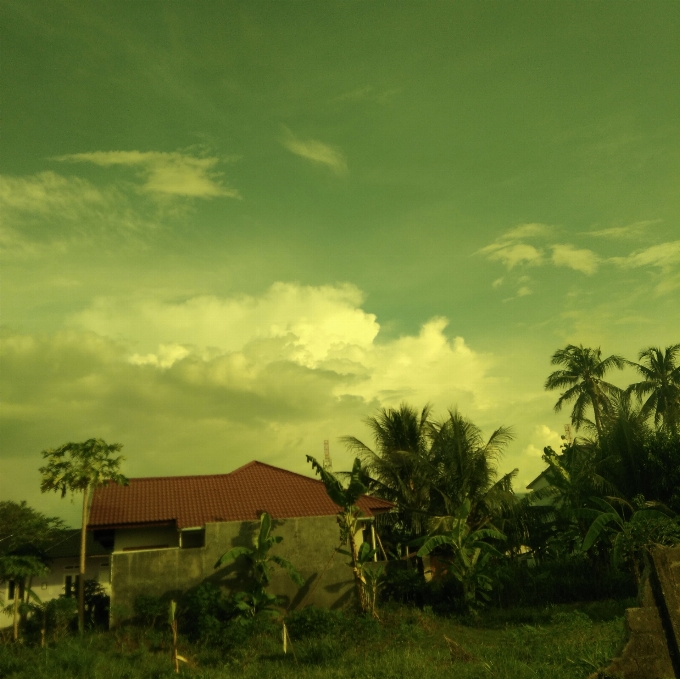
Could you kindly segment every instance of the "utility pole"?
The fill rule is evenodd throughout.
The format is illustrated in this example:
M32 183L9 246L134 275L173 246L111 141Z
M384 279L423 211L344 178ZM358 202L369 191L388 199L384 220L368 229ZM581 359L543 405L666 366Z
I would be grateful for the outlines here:
M332 461L330 456L329 447L329 440L325 439L324 442L324 454L323 469L330 472L332 471Z

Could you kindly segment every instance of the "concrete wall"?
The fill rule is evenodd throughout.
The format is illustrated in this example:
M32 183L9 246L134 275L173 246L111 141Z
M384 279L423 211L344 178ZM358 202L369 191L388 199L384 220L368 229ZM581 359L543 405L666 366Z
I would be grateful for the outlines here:
M112 556L112 610L115 617L120 619L132 614L134 599L141 594L160 595L183 592L207 579L229 592L242 590L245 586L242 563L232 564L217 570L213 566L223 554L234 546L251 546L253 533L259 526L259 522L226 522L206 524L205 547L189 549L176 548L133 552L115 552ZM305 585L300 589L276 566L269 591L283 598L285 607L292 609L309 604L326 607L342 607L353 602L353 579L348 557L334 552L339 543L339 531L335 516L280 520L273 522L273 534L283 537L283 541L272 548L272 553L290 560L305 578Z

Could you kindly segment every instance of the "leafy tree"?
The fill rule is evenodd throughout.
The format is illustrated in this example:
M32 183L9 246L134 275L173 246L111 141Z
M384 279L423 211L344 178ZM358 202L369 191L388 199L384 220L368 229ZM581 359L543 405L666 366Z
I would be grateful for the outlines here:
M645 502L644 497L638 496L632 504L618 498L590 498L597 509L580 509L578 515L593 520L581 546L583 552L590 550L596 542L606 535L608 526L613 528L614 534L612 540L612 559L616 566L628 562L632 565L638 584L640 580L642 554L654 544L674 545L680 543L680 527L666 509L654 503ZM614 504L618 504L622 509L615 509ZM625 516L627 510L629 518Z
M431 534L417 552L419 557L424 557L438 548L443 548L453 555L449 561L451 574L460 582L463 588L464 605L472 611L478 604L478 594L487 601L490 599L488 593L492 588L493 580L489 572L489 560L492 556L503 557L501 553L485 540L489 539L504 540L506 536L499 531L490 528L477 530L472 530L469 523L471 504L467 498L452 516L439 517L433 524Z
M31 578L36 577L46 571L47 567L41 559L32 555L22 555L15 554L11 555L5 555L0 557L0 582L11 581L14 583L14 598L12 606L13 620L13 637L14 641L18 641L19 635L19 610L21 594L22 590L26 591L28 588L28 582Z
M275 565L283 569L299 588L304 584L304 579L291 562L277 555L269 554L270 549L275 545L281 543L283 539L281 536L275 536L271 535L272 520L270 515L266 512L261 512L259 529L254 536L252 548L237 546L222 555L215 565L216 569L241 557L245 557L250 565L251 574L258 586L264 588L269 584L271 575Z
M362 512L356 505L359 498L367 491L368 477L361 464L361 460L356 458L349 476L349 481L346 488L336 475L322 467L314 457L307 455L306 459L320 477L325 486L328 495L333 502L340 507L337 518L340 529L340 545L349 544L349 552L352 562L352 569L358 601L361 609L365 613L371 610L366 594L366 582L359 559L359 550L356 544L356 535L358 531L358 520L362 517Z
M4 555L29 550L43 551L61 537L65 528L63 521L55 517L49 517L29 507L26 502L0 501L0 555Z
M545 383L545 390L566 389L555 404L555 412L559 412L564 404L574 401L571 417L572 424L578 429L589 422L586 417L586 409L590 406L593 410L596 431L600 437L603 430L603 417L609 415L611 409L609 396L616 393L619 389L603 379L612 368L622 369L626 364L626 360L616 354L602 360L600 348L590 348L570 345L554 353L550 362L554 365L561 365L565 367L550 374Z
M640 363L628 362L643 377L642 381L630 385L627 391L636 395L641 403L644 401L641 412L644 417L654 416L654 422L656 426L662 425L670 429L677 429L680 424L680 363L678 359L680 352L680 343L669 346L663 351L658 347L649 347L639 352L638 359Z
M41 453L47 464L39 469L42 475L41 492L55 491L60 492L63 498L69 492L83 494L78 599L78 625L80 634L84 631L85 611L84 589L86 557L86 535L89 512L89 504L94 488L107 483L127 484L127 479L119 471L123 456L111 457L122 448L122 444L107 444L103 439L90 439L82 443L66 443L56 449L47 449Z

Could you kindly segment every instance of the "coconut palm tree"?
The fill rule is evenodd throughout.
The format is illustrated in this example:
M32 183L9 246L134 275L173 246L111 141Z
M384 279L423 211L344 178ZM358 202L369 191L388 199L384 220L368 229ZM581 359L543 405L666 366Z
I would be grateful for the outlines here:
M665 428L676 429L680 424L680 363L677 359L680 352L680 343L666 347L665 352L658 347L649 347L641 351L638 356L640 363L628 362L643 377L642 381L630 385L626 391L635 394L640 402L644 401L641 411L646 418L654 414L654 422L657 427L661 422Z
M78 625L80 634L84 631L85 610L84 605L84 592L86 553L86 532L89 515L89 505L94 488L110 482L127 485L127 479L119 471L120 464L124 459L123 455L112 459L111 454L117 452L122 448L122 444L108 444L101 439L90 439L82 443L66 443L56 449L47 449L42 452L43 458L47 460L47 464L39 469L42 475L41 492L55 491L60 492L63 498L67 493L82 492L83 496L78 597Z
M366 474L370 475L369 489L374 495L393 502L399 507L401 517L408 529L420 534L422 514L428 509L433 469L429 457L431 426L430 415L432 406L426 405L420 412L403 402L398 409L380 409L376 416L367 418L365 422L374 434L374 450L352 435L343 437L341 441L362 460Z
M515 437L510 427L498 427L486 441L480 429L456 410L450 410L447 419L432 425L430 459L435 472L431 484L433 489L430 500L430 514L448 515L469 500L471 507L468 519L473 527L478 528L504 513L514 505L516 499L512 491L511 482L519 470L515 469L498 479L497 462L507 445Z
M545 390L566 389L555 404L555 412L559 412L565 403L575 401L571 415L572 424L578 429L589 422L585 416L587 406L593 407L595 426L599 437L603 433L603 417L610 414L609 396L618 392L619 388L603 380L606 373L613 368L622 369L626 364L626 360L616 354L602 360L601 349L570 345L555 352L551 360L552 365L562 365L566 367L549 374L545 384Z

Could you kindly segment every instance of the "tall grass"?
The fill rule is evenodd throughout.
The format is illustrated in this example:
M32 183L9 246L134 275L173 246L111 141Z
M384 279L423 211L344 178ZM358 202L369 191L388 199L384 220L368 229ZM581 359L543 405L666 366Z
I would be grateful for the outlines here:
M191 660L191 666L182 666L182 675L196 679L225 679L232 676L247 679L327 678L334 679L433 679L443 677L462 679L581 679L608 662L623 641L622 602L600 603L588 606L557 606L514 611L492 611L470 620L439 617L430 611L401 607L383 609L381 622L340 613L310 609L291 616L288 622L294 653L282 654L281 625L259 624L249 628L230 626L222 639L206 644L192 644L183 639L179 651ZM68 638L46 649L8 643L0 646L0 677L10 679L155 679L174 676L170 656L170 639L164 631L129 628ZM445 635L474 656L474 662L452 662Z

